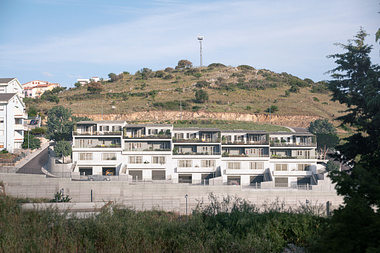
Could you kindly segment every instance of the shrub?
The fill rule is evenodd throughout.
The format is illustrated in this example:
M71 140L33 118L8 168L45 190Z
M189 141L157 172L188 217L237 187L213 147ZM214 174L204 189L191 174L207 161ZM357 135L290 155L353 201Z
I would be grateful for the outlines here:
M196 83L196 87L201 88L210 86L209 85L209 83L207 81L201 80L203 81L199 81Z
M248 65L240 65L239 64L238 69L242 70L246 70L250 71L255 70L255 68Z
M270 113L274 113L278 111L279 110L277 106L273 105L270 106L270 107L266 109L266 112Z
M215 68L226 67L224 64L220 63L212 63L207 66L210 68Z
M200 90L196 90L195 97L197 103L203 103L207 101L209 97L208 98L208 94L205 90L201 89L198 89Z
M38 127L31 130L31 132L32 135L44 135L46 133L46 129L44 128L40 128Z
M174 78L174 75L170 74L167 75L163 77L165 78L162 79L169 80Z
M313 101L318 102L320 101L317 97L313 97Z

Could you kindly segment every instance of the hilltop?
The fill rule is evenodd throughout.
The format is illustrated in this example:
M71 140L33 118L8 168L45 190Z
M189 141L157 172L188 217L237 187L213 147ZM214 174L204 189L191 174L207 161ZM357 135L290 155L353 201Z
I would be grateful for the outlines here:
M178 112L201 113L206 119L208 115L236 114L240 115L254 115L268 118L269 113L268 108L272 107L271 113L273 118L277 117L282 118L307 117L311 119L320 117L332 120L341 114L338 112L346 109L342 104L330 101L330 95L325 82L315 82L310 79L302 79L287 73L277 73L264 69L259 70L247 65L241 65L237 67L224 66L218 62L202 68L196 68L185 66L155 71L144 68L133 75L126 72L116 75L111 73L109 81L100 81L97 85L103 90L88 91L88 85L72 88L58 93L59 103L49 101L57 101L46 96L41 99L26 99L28 107L33 106L45 115L49 109L58 104L71 109L74 114L103 116L110 115L126 115L138 112L150 112L157 116L160 112L177 111L176 118L171 120L179 119ZM196 99L195 93L200 90L207 92L208 98L203 103L202 99ZM156 121L162 120L157 117Z

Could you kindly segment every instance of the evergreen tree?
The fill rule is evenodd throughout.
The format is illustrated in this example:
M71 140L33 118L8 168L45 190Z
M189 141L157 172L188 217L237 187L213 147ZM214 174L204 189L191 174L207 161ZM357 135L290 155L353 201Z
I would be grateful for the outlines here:
M380 252L380 215L379 211L380 205L380 90L380 69L378 65L372 65L369 55L372 48L364 43L366 33L362 28L356 35L354 40L350 40L347 45L339 44L346 53L330 55L338 66L331 71L334 80L329 82L329 87L333 94L332 100L348 105L347 114L338 118L344 124L349 124L357 129L356 133L350 137L346 138L346 143L336 148L342 152L341 160L350 161L353 167L349 173L334 170L329 174L336 186L337 192L344 197L344 205L334 212L329 225L322 237L322 241L316 250L322 252Z

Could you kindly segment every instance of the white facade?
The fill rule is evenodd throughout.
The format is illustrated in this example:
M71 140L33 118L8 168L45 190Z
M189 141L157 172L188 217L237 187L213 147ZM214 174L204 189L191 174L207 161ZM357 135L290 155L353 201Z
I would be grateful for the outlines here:
M73 160L75 164L74 172L84 174L100 174L129 175L134 180L170 180L174 183L209 184L214 183L238 185L265 185L275 187L290 187L315 184L317 171L316 146L315 136L307 132L284 132L268 133L264 131L256 131L238 130L222 131L217 128L175 128L171 125L165 124L126 124L126 122L106 121L85 121L77 123L73 136Z
M0 78L0 94L7 93L16 93L19 97L23 98L24 96L23 87L20 83L17 78Z
M100 81L100 78L98 77L93 77L89 79L77 79L77 82L83 85L90 83L91 81L98 82Z
M46 91L51 90L57 87L60 87L60 84L56 83L51 83L47 81L33 80L35 81L31 81L24 84L22 86L24 89L24 93L25 97L36 98L41 97L42 94Z

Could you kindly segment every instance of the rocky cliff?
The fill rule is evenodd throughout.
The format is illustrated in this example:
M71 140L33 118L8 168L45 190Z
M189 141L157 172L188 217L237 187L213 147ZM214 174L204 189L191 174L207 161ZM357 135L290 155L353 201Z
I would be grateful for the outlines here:
M232 121L250 121L260 123L270 123L276 125L295 127L309 127L309 123L321 117L315 116L292 115L258 114L253 113L251 114L219 112L204 112L200 111L196 112L185 111L181 112L177 111L146 111L144 112L137 112L126 114L86 114L75 114L75 116L86 116L96 121L103 120L114 120L137 121L147 121L154 122L182 120L203 119L225 120Z

